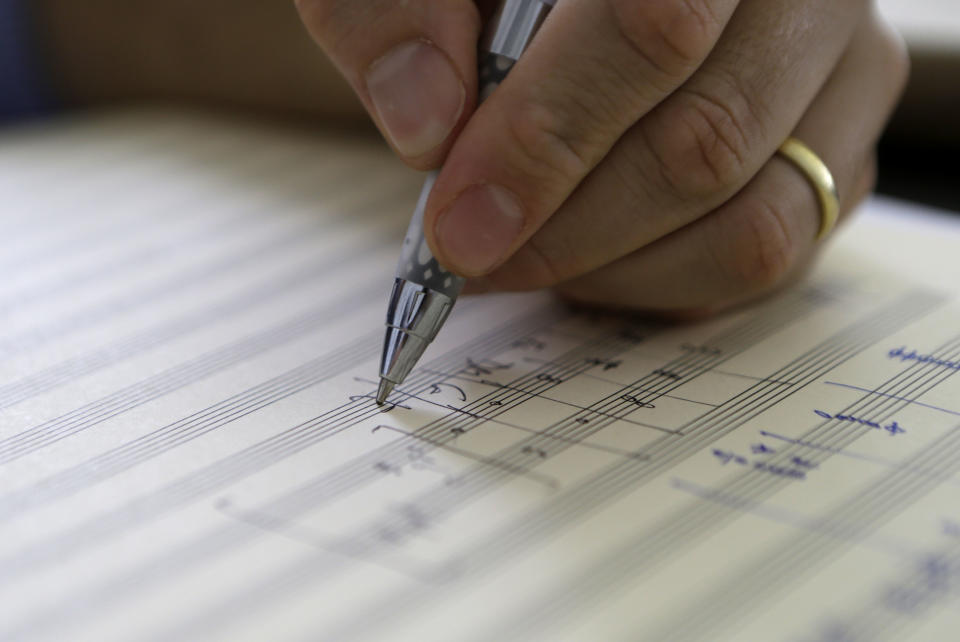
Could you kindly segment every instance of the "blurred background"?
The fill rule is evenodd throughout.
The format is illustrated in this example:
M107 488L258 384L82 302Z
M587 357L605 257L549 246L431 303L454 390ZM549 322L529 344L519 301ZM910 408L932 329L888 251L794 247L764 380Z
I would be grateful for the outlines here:
M77 107L136 101L174 100L267 115L313 126L333 123L375 135L360 107L334 69L323 58L301 28L291 0L165 0L159 3L140 0L31 0L42 45L42 59L57 100ZM913 75L903 101L881 145L878 192L960 212L960 117L960 0L878 0L880 9L904 34L913 58Z
M878 0L881 10L903 35L910 50L912 62L911 80L903 100L880 146L880 174L878 191L905 199L929 204L960 212L960 0Z

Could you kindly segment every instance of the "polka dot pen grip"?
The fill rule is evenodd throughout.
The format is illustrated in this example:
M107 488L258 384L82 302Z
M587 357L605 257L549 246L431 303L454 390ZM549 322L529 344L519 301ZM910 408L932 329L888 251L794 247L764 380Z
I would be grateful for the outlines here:
M396 277L418 284L455 299L460 294L465 280L449 272L434 258L426 241L423 228L424 209L438 174L435 170L429 174L423 187L404 241ZM507 75L516 61L505 56L489 53L481 54L480 78L480 96L483 100L495 90Z
M424 211L438 174L431 171L424 185L404 241L387 313L386 333L380 371L381 382L377 397L378 403L384 404L395 386L402 383L445 322L464 285L464 279L446 270L432 254L424 236ZM481 46L479 65L479 97L484 101L499 86L531 41L556 0L505 0L492 18Z

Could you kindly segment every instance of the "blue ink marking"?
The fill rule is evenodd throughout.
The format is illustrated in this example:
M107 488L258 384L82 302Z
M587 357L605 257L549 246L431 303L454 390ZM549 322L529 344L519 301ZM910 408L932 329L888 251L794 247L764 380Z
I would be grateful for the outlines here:
M920 605L923 599L919 591L903 587L895 587L887 590L883 603L886 608L894 612L906 615L914 615L918 613Z
M953 565L946 559L935 555L931 555L923 562L923 573L927 583L927 587L931 590L940 591L947 591L951 583L949 580L954 571Z
M858 424L875 429L887 431L891 436L907 432L895 421L886 425L882 425L876 422L863 418L851 415L839 414L833 415L821 410L814 410L814 413L822 418L829 420L834 420Z
M799 468L808 469L814 469L819 467L818 463L796 456L791 459L791 463L792 463Z
M960 481L953 479L944 480L944 476L935 472L912 467L906 467L894 461L829 447L798 439L788 437L767 431L760 430L761 435L796 445L813 449L892 468L902 470L933 479L940 480L955 486L960 486ZM960 537L960 525L958 525L958 537Z
M883 603L890 610L908 615L916 615L949 596L954 590L957 578L960 577L960 568L948 558L938 554L929 554L920 559L916 574L909 581L891 586L886 592ZM913 582L914 579L919 579L920 583Z
M901 428L898 423L898 422L894 421L888 425L883 427L884 430L888 432L892 435L901 434L905 432L905 430Z
M956 416L960 416L960 411L955 411L925 403L904 397L883 393L878 391L852 385L829 381L825 381L824 384L835 386L842 387L902 401L942 412Z
M943 522L943 533L948 536L954 538L960 539L960 522L945 519Z
M891 461L850 452L840 449L824 446L774 433L762 430L759 431L761 435L793 444L818 450L832 453L883 465L892 466L897 465Z
M910 350L908 353L905 346L888 351L888 358L895 359L899 359L901 362L912 361L919 363L929 363L949 369L960 371L960 362L956 361L949 361L935 357L931 355L918 354L916 350Z
M760 455L776 453L776 450L771 448L765 444L759 443L751 446L752 453Z
M726 465L732 462L742 466L748 465L747 459L741 456L731 452L718 449L714 449L712 453L716 458L720 460L723 465Z
M754 455L770 455L778 451L765 444L755 444L749 447Z
M777 476L800 480L806 480L806 471L780 465L772 464L762 461L753 461L752 468L755 470L768 473ZM713 449L711 454L725 466L732 463L744 467L751 467L751 463L747 458L732 452L719 449Z
M773 475L788 478L800 480L806 480L806 472L788 467L769 464L766 462L754 462L754 469L760 471L767 472Z

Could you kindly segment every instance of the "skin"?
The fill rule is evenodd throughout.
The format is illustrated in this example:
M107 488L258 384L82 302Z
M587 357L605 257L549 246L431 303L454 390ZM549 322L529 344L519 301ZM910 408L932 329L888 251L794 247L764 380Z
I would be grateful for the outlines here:
M792 134L807 142L835 172L846 216L872 187L874 145L904 85L908 66L901 42L879 20L870 1L854 0L569 0L558 4L535 42L497 92L477 110L474 45L481 24L473 0L300 0L297 6L312 35L342 71L398 153L416 168L444 165L424 218L430 246L443 264L475 280L475 288L517 290L551 287L578 301L686 315L709 313L763 295L795 278L814 257L819 211L813 192L801 174L774 154L783 140ZM371 87L371 72L400 42L427 42L448 60L463 83L465 104L448 136L426 151L401 139ZM509 217L514 228L485 239L484 227L495 227ZM497 218L488 213L498 206L512 216Z
M478 108L476 42L493 3L470 0L298 0L295 6L308 32L326 53L398 155L416 169L443 167L426 212L426 234L436 256L448 267L470 279L472 291L551 288L576 301L684 317L701 316L766 295L800 276L817 254L818 202L801 172L775 154L783 140L792 135L806 142L832 169L841 195L843 221L873 186L875 145L905 84L909 67L902 43L877 16L870 0L561 0L530 49L499 89ZM174 47L155 20L130 20L131 10L178 16L197 32L216 36L184 61L186 84L177 73L143 66L121 75L129 86L86 89L98 66L88 55L63 64L64 85L88 101L106 97L182 95L325 118L355 118L356 108L332 74L290 29L291 17L267 2L160 3L162 8L131 0L91 0L80 13L112 34L115 50L153 50L153 55L128 56L127 66L179 58L157 55ZM78 10L65 0L45 0L45 20L60 61L76 52ZM217 71L226 61L249 61L249 42L265 43L260 54L283 61L286 78L241 76L233 87ZM121 29L88 18L94 10L126 16ZM250 97L256 82L266 83L258 101Z

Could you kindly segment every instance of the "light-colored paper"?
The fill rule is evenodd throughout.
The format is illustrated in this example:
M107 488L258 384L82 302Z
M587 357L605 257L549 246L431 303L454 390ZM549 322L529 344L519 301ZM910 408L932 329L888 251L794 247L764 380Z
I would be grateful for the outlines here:
M332 641L947 640L960 629L960 311L954 297L960 272L958 224L880 200L842 233L809 281L756 308L684 328L565 308L544 294L464 299L419 368L384 409L372 404L385 303L400 238L420 181L374 143L164 114L123 114L7 132L0 139L0 640L328 640Z

